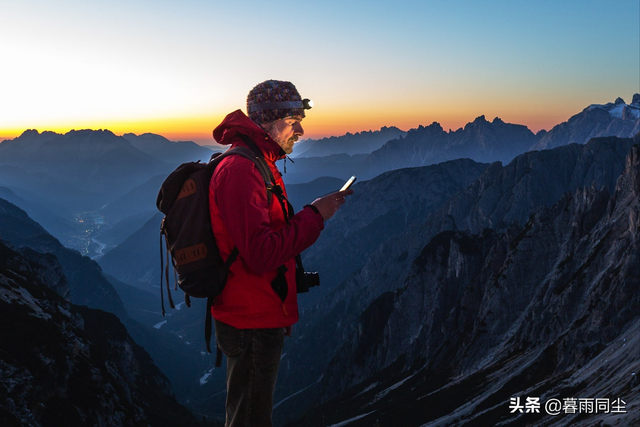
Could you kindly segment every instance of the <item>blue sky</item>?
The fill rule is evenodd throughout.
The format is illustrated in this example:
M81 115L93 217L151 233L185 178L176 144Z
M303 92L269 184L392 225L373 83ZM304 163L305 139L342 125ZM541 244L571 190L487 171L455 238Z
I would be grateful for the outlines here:
M633 94L640 92L640 4L639 0L473 1L235 1L66 1L9 0L0 4L0 137L13 137L28 128L63 131L75 128L108 128L117 132L155 132L177 139L207 140L211 130L227 112L243 107L247 92L257 83L272 78L293 81L304 97L312 98L316 106L305 121L308 136L328 136L395 125L405 129L436 121L453 130L482 115L528 126L535 131L560 123L590 104L612 102L619 96L630 102Z

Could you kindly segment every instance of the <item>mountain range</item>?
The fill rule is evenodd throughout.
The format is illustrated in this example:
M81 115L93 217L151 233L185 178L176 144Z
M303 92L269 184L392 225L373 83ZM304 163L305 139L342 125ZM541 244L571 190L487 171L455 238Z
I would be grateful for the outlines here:
M326 140L314 141L312 147L318 146L321 141L337 148L332 154L309 158L306 151L294 159L295 163L288 167L289 173L284 177L290 182L300 183L328 174L345 180L355 174L361 179L370 179L386 171L409 167L425 166L459 158L467 158L484 163L498 161L507 163L521 153L576 143L585 144L592 138L602 136L634 137L640 130L640 94L635 94L631 104L626 104L620 97L613 103L593 104L571 117L568 121L555 126L547 132L543 130L535 134L524 126L506 123L497 117L490 122L482 115L458 130L446 132L437 121L428 126L420 126L385 142L376 149L374 143L368 147L375 149L366 153L359 151L349 151L348 146L353 143L354 135L347 135ZM303 140L298 143L302 148L307 143ZM384 136L389 134L381 131L377 135Z
M131 143L133 147L150 156L165 163L172 164L178 164L190 161L199 161L208 162L212 154L212 150L208 148L201 146L191 141L171 141L164 137L159 135L148 133L138 135L131 133L125 133L122 137Z
M445 132L438 123L404 132L394 128L299 143L299 156L280 164L291 200L297 208L338 188L345 179L356 173L355 193L328 223L318 242L303 254L306 269L320 272L321 286L300 297L301 320L286 343L276 394L276 426L348 426L397 425L415 426L634 425L639 423L637 407L640 395L637 373L640 367L638 245L640 94L629 105L622 101L590 106L552 129L534 134L525 127L480 117L456 131ZM110 132L85 130L59 134L27 130L21 137L0 143L0 252L8 254L0 263L0 284L17 283L2 291L6 301L28 298L44 286L57 292L40 293L29 310L52 315L58 328L107 347L129 346L139 359L136 380L115 386L110 376L97 388L122 390L132 396L121 412L140 420L149 419L144 404L146 389L134 381L148 381L212 423L223 414L225 372L213 369L212 356L203 352L204 306L199 300L186 310L178 290L173 296L178 308L161 316L159 299L159 216L153 204L161 181L181 162L206 158L212 150L150 134L117 136ZM565 414L558 416L510 412L510 400L517 398L609 398L627 402L626 413ZM46 387L57 387L70 414L85 415L93 403L79 402L72 386L47 380ZM84 337L78 318L104 323L108 339L90 325L91 336ZM28 395L21 393L16 405L40 417ZM54 363L50 369L62 378L75 377ZM121 360L112 352L99 350L106 360ZM0 389L10 390L12 379L0 379ZM39 349L25 332L25 346ZM11 355L14 349L4 342L0 348ZM11 409L12 418L28 412ZM23 370L7 357L3 363ZM148 355L134 349L133 339ZM107 419L98 409L91 416ZM27 388L30 376L20 377ZM58 339L60 350L69 346ZM55 357L40 353L40 360Z
M396 127L383 127L379 130L375 131L365 131L352 134L348 132L344 135L339 137L333 136L317 140L311 139L304 139L297 143L292 157L323 157L338 153L343 153L349 155L364 154L368 154L383 146L386 142L407 134Z
M640 196L640 136L633 139L599 138L584 146L574 145L522 155L505 167L498 164L488 167L474 183L408 229L380 245L362 267L335 286L333 292L302 314L295 339L287 343L282 365L276 413L280 422L307 414L290 426L336 425L349 419L349 426L388 425L401 418L406 426L475 425L535 425L543 418L511 415L508 408L510 397L612 397L635 403L640 396L640 385L635 374L640 366L640 345L637 334L640 305L638 235ZM636 402L627 413L562 418L539 425L568 425L595 425L616 419L628 426L639 421ZM365 215L370 206L345 205L345 216ZM539 178L546 176L556 184L553 191ZM340 254L332 259L334 266L340 262ZM538 190L548 195L538 201Z
M150 157L133 147L127 140L108 131L72 131L64 135L48 132L39 133L32 130L24 132L19 138L2 142L0 146L0 165L3 165L0 179L5 186L28 190L41 200L52 198L74 209L94 209L135 185L142 183L148 176L157 174L167 170L159 160Z
M640 132L640 94L634 94L631 104L626 104L622 98L617 98L614 103L600 104L593 104L587 107L581 112L573 116L567 121L556 126L547 134L543 135L537 143L531 148L537 150L551 148L572 143L584 143L594 137L609 136L632 137Z
M369 176L381 170L391 170L406 167L423 166L460 158L468 158L480 162L491 162L496 161L509 162L517 155L526 151L538 141L539 136L535 135L527 128L521 125L508 124L496 117L491 123L486 120L484 116L480 116L463 128L452 132L445 132L438 122L426 127L421 126L416 129L409 131L405 137L390 141L376 151L372 152L362 164L358 173L365 176Z

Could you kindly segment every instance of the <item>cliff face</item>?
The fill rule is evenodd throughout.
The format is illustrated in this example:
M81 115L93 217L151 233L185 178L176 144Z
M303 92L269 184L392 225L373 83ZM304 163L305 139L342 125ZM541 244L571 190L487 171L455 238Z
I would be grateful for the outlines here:
M629 148L636 140L597 140L575 152L578 146L562 147L561 165L547 164L557 157L537 157L533 152L519 157L504 169L487 171L455 200L429 217L422 230L403 242L387 245L323 305L327 315L315 314L327 322L308 331L323 344L337 347L319 380L309 386L320 406L295 425L312 425L323 413L333 423L362 416L348 425L386 425L400 419L405 426L488 425L566 425L591 426L603 422L633 425L639 421L640 320L640 145ZM542 414L510 414L509 399L515 396L536 396L544 402L552 398L612 398L627 402L626 413L568 414L555 418ZM549 188L542 176L554 173L565 187ZM546 195L537 207L524 202L535 201L538 193ZM405 259L409 267L399 267L390 260ZM614 162L615 154L626 147L627 155ZM532 165L527 174L518 173L524 165ZM534 215L525 215L528 206ZM335 326L332 317L341 318Z
M27 251L27 258L0 242L0 369L0 425L63 426L144 426L199 425L190 413L178 404L171 395L168 381L155 366L147 353L130 338L124 327L114 315L101 311L73 305L59 295L68 293L65 279L55 258Z

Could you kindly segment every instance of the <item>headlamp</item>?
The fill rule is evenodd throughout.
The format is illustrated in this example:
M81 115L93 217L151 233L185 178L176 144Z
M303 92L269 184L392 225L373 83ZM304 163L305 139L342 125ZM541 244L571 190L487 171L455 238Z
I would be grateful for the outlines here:
M313 101L309 99L306 98L302 100L303 108L306 110L308 110L312 108L313 106Z
M304 99L299 101L268 102L253 104L248 107L248 113L265 110L282 109L297 109L301 108L305 110L311 109L313 106L313 102L309 99Z

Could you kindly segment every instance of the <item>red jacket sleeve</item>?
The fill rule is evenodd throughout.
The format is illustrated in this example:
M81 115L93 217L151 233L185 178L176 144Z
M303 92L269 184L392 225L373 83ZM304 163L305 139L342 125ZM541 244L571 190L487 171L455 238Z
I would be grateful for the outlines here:
M264 181L253 161L237 156L233 156L221 162L215 172L212 182L215 187L214 200L218 208L220 217L228 232L230 238L249 268L259 275L276 269L302 252L316 241L324 227L323 217L308 207L293 216L287 224L280 205L275 194L271 199L271 203L267 207L267 195Z

